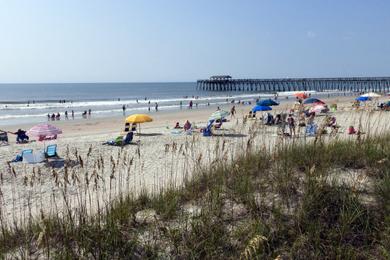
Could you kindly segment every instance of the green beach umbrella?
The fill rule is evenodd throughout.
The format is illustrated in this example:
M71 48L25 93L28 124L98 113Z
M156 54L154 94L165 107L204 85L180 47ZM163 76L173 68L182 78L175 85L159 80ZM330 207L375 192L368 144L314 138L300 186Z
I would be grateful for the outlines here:
M228 116L229 116L230 113L226 111L222 110L217 110L219 111L215 111L209 118L209 120L220 120Z

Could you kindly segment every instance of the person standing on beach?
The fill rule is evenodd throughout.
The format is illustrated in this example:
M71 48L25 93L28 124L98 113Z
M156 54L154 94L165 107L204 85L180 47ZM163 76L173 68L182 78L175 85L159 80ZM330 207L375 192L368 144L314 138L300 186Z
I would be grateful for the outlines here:
M72 110L71 113L72 118L74 121L74 110Z
M180 101L180 109L182 109L182 101Z
M192 109L193 105L193 101L191 100L189 103L189 109Z
M158 103L156 101L155 106L155 111L158 112Z
M90 119L91 115L91 109L89 109L88 112L88 116Z
M66 110L64 114L65 114L65 119L68 120L69 119L68 116L68 112Z
M124 105L122 106L123 114L125 117L126 106Z
M288 119L287 117L287 122L289 129L290 134L291 138L293 136L295 136L295 120L293 116L291 115L293 114L289 114Z
M151 108L150 105L151 103L149 99L148 104L148 110L150 113Z
M230 112L232 117L235 117L236 111L235 106L232 107Z

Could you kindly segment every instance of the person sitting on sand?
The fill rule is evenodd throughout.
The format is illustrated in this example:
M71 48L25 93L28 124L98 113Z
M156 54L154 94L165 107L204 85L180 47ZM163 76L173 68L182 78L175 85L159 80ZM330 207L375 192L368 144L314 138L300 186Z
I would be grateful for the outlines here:
M174 129L181 129L182 128L179 123L180 122L176 122Z
M365 133L359 130L357 130L353 127L355 126L350 125L352 126L349 126L348 130L348 134L351 135L355 135L353 134L360 135L365 134Z
M18 129L18 131L16 132L8 132L17 136L16 138L16 142L19 143L24 143L28 141L29 139L30 138L26 135L26 131L22 130L23 129Z
M358 133L357 132L354 127L355 126L349 126L348 130L348 134L351 135Z
M129 144L132 142L134 134L132 133L134 132L129 132L124 136L119 136L113 140L109 140L109 141L103 143L103 145L107 145L122 146Z
M187 120L184 125L184 131L187 131L191 129L191 123Z

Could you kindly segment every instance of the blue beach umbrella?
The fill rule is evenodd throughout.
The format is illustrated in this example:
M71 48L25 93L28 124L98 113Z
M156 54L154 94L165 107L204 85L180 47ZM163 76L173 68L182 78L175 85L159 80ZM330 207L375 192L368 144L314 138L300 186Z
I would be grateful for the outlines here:
M360 101L365 102L371 99L368 97L359 96L359 97L355 99L358 101Z
M266 100L262 100L258 102L257 103L258 106L276 106L280 104L275 101L271 99L264 99Z
M268 106L263 106L257 105L252 108L252 112L263 111L268 111L272 110L272 108Z
M310 104L319 103L324 104L326 103L320 100L321 99L313 98L309 98L307 99L302 103L306 104Z

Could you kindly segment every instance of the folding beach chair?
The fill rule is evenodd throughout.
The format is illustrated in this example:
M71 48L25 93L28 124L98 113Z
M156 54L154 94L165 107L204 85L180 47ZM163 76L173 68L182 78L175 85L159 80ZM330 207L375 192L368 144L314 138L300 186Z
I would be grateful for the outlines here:
M8 137L7 132L0 132L0 144L7 145L8 145Z
M46 158L49 158L58 157L57 152L57 145L55 144L51 145L49 145L46 147L45 154Z

